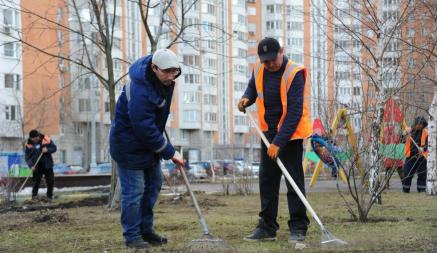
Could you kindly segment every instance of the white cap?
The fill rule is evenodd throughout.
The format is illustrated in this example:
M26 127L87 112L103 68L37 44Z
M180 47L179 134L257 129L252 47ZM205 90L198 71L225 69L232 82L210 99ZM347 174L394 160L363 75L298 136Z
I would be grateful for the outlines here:
M165 69L176 68L180 68L180 65L178 61L177 57L175 53L168 49L158 49L153 55L152 59L152 63L156 65L159 68L164 70Z

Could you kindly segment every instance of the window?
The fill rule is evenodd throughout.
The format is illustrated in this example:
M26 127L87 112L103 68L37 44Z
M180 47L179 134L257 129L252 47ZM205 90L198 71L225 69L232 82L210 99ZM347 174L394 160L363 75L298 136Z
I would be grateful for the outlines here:
M90 99L79 99L78 102L78 106L79 112L87 112L91 111L91 103Z
M210 68L216 68L216 62L218 62L214 59L210 58L206 58L204 63L205 65L205 67Z
M184 77L185 83L192 84L198 84L199 82L199 75L197 74L185 74Z
M414 37L415 35L415 30L410 28L409 30L408 28L407 36L410 37Z
M66 150L59 150L59 159L61 163L66 163Z
M216 78L212 76L204 76L204 83L209 85L211 86L215 86L216 84Z
M200 95L199 92L184 92L184 102L187 103L199 103L200 99Z
M214 27L213 23L204 21L202 24L203 31L210 32L212 32Z
M79 136L83 136L84 134L83 128L80 122L75 122L73 123L74 131L75 135Z
M20 75L16 74L5 74L4 77L4 82L5 88L10 88L18 90L20 90Z
M241 57L246 58L247 54L247 50L239 48L238 49L238 56Z
M353 90L353 95L355 96L359 96L360 94L360 88L358 87L354 87Z
M217 96L215 95L208 94L204 95L204 104L209 105L216 105L217 103Z
M5 119L9 121L13 121L17 120L18 112L18 110L19 106L15 105L7 105L9 106L5 106Z
M256 8L254 7L249 7L248 10L248 15L252 15L255 16L256 14Z
M205 112L204 115L204 120L208 122L216 122L217 120L217 114L212 112Z
M10 28L14 28L19 26L19 14L18 10L8 9L3 9L3 20L4 28L5 26L4 32L8 33L11 32Z
M110 110L110 103L109 102L105 102L104 107L105 107L104 110L105 108L105 113L108 113Z
M208 49L216 49L216 41L210 40L209 41L208 39L207 44Z
M266 7L267 13L273 14L274 12L274 5L267 5Z
M234 124L237 125L246 125L245 118L247 117L243 116L234 116Z
M183 63L188 66L199 66L200 64L200 60L199 56L195 55L184 55L183 58Z
M243 82L234 82L234 87L235 91L245 91L245 90L247 86L247 84Z
M114 37L113 40L113 46L116 48L121 49L121 46L122 42L120 38L118 38Z
M64 39L63 32L60 30L57 31L58 47L62 47L64 43Z
M292 60L298 63L303 63L303 55L301 54L292 54L291 56L291 60Z
M185 110L183 113L183 117L184 121L191 122L199 122L200 120L200 111L196 110Z
M3 45L4 51L4 56L15 57L17 56L17 51L16 53L17 45L17 44L12 42L10 43L6 43Z
M215 15L215 6L209 3L207 5L207 13L213 15Z

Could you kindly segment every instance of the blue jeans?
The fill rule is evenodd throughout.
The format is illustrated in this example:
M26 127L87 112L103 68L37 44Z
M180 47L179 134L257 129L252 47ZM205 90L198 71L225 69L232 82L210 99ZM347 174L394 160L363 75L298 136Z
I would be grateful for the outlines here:
M162 184L162 174L159 162L158 165L142 170L132 170L118 167L118 174L121 186L121 223L123 230L123 235L126 242L129 242L141 238L142 234L148 233L153 231L153 208L158 198Z

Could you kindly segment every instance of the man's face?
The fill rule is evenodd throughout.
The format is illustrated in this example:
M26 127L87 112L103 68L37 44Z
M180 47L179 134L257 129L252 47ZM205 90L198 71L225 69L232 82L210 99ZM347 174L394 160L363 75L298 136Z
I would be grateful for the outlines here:
M423 124L419 123L420 124L416 124L414 127L414 130L419 130L423 128Z
M152 63L152 68L157 77L161 82L163 84L166 86L167 86L171 85L172 81L173 81L177 78L176 77L180 72L180 70L176 68L165 69L163 70L161 69L157 66L153 64Z
M38 135L37 137L33 137L29 139L33 142L31 143L34 143L35 144L39 142L41 139Z
M264 65L267 70L271 72L275 72L279 70L281 67L283 63L284 50L285 49L281 48L278 53L275 59L271 60L267 60L263 62Z

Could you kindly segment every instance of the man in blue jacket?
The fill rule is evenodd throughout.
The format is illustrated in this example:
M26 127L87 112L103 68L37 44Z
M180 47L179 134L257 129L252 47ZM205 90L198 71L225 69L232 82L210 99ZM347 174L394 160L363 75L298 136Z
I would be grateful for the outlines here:
M167 49L160 49L153 54L139 59L130 66L129 71L130 82L125 87L117 102L115 114L110 133L110 152L112 157L117 163L121 189L121 223L126 246L133 248L147 248L151 245L161 245L167 243L167 239L155 233L153 226L153 208L158 198L162 183L162 174L160 166L160 159L171 159L178 164L183 164L182 157L175 149L168 140L163 137L163 133L170 110L170 106L175 83L174 81L181 73L180 65L175 54Z
M33 200L37 199L40 184L43 174L45 177L47 188L47 192L46 194L49 201L53 199L54 178L53 165L54 165L52 156L51 154L56 152L57 148L53 141L49 137L44 135L40 133L36 129L29 131L29 137L25 147L25 160L29 167L33 167L33 177L34 183L32 191L32 198ZM39 155L41 155L41 157L38 162Z

